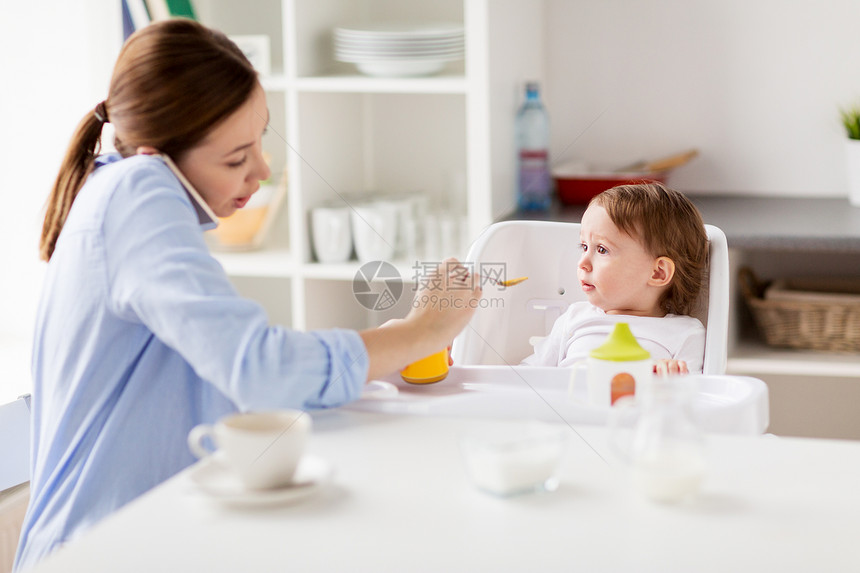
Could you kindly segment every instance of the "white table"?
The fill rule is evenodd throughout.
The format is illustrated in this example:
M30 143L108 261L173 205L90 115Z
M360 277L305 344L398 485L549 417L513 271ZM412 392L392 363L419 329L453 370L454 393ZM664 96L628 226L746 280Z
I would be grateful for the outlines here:
M556 492L500 499L476 490L468 480L458 447L458 435L478 427L511 422L386 414L341 410L316 414L310 452L327 460L336 468L332 483L295 505L249 510L226 509L195 490L187 470L135 501L41 563L38 572L267 571L741 571L860 571L860 443L766 437L707 436L711 467L700 497L680 506L662 506L643 499L630 489L624 467L609 458L604 428L576 426L564 463L561 484Z

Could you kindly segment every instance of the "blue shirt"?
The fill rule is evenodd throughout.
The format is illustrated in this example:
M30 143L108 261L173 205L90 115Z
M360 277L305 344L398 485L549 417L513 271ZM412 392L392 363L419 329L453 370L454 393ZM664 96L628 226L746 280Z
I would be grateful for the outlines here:
M31 498L16 559L16 569L28 568L59 544L67 542L111 512L195 462L185 443L190 428L236 411L285 407L309 409L337 406L359 397L368 371L368 354L357 331L333 330L304 333L269 325L263 307L238 295L221 266L208 251L201 226L213 226L160 157L136 156L120 160L119 155L100 158L96 169L76 198L48 266L35 329L32 370L34 379Z

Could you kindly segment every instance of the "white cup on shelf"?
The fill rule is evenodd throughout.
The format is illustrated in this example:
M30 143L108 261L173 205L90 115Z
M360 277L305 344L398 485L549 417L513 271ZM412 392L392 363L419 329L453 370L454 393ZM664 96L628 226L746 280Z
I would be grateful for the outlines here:
M459 256L461 260L466 260L468 254L471 247L472 241L469 230L469 221L467 216L461 216L458 221L459 243Z
M419 191L411 191L400 194L400 200L409 207L402 214L399 228L400 234L399 238L404 259L412 264L421 256L424 238L422 221L429 208L429 198L425 192Z
M425 214L421 220L421 228L423 240L423 248L422 257L425 262L429 262L440 261L441 251L439 218L433 214Z
M354 205L351 214L353 236L356 252L360 262L379 261L392 261L397 248L398 230L398 206L391 201L373 201L367 203Z
M325 206L311 209L311 223L312 243L317 260L322 263L337 263L347 261L352 253L351 210L348 206Z
M439 244L440 254L443 259L450 257L459 257L459 226L455 217L451 213L446 213L439 216Z
M400 235L399 233L400 245L400 253L403 260L412 265L417 261L419 254L418 250L419 244L419 238L418 222L415 218L411 217L401 220Z
M401 193L386 195L381 201L392 204L396 212L397 223L396 240L394 257L398 259L405 258L406 239L409 233L408 226L414 225L413 206L406 195Z

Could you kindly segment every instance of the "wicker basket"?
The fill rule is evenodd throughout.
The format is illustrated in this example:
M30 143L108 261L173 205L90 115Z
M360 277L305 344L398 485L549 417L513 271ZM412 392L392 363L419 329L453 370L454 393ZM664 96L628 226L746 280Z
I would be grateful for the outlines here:
M739 283L745 299L751 310L757 325L764 335L767 343L771 346L839 352L860 352L860 279L813 279L776 281L772 283L761 283L749 268L743 267L739 273Z

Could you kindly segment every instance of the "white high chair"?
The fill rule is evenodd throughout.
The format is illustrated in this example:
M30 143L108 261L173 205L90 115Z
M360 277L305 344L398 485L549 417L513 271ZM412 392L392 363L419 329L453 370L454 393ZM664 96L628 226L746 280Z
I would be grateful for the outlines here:
M529 339L548 335L555 321L571 303L586 299L577 278L580 224L576 223L533 221L509 221L490 225L473 244L466 260L474 265L474 272L496 279L529 276L528 280L516 286L502 289L489 285L485 286L482 302L469 324L454 341L452 356L458 365L515 365L533 352ZM707 285L700 296L695 315L707 327L703 375L723 375L726 367L729 301L729 268L726 235L717 227L705 225L710 245L709 271ZM495 276L503 268L506 276Z

